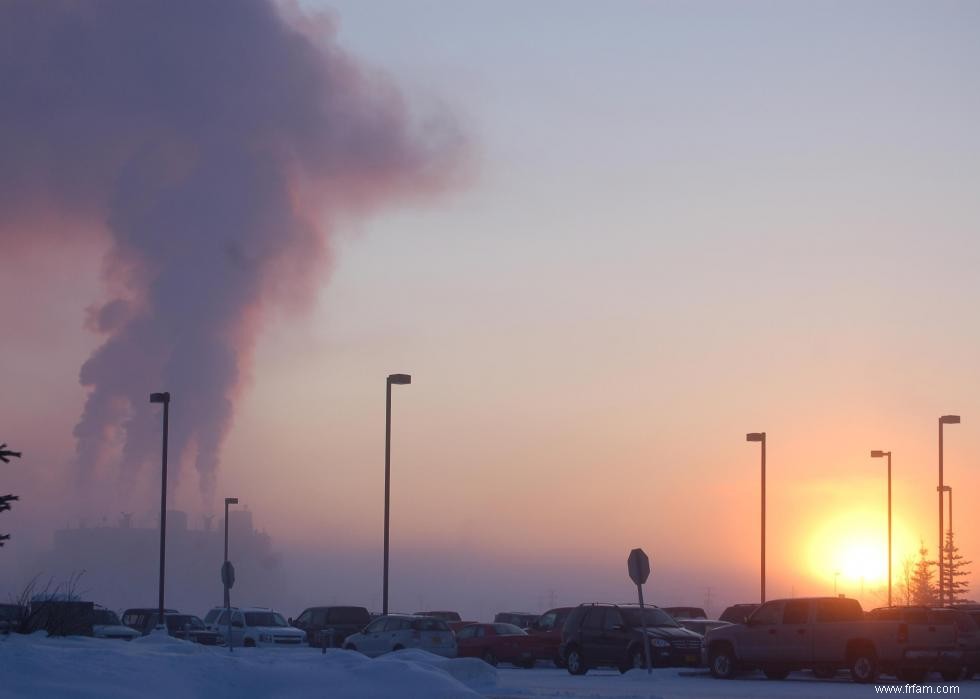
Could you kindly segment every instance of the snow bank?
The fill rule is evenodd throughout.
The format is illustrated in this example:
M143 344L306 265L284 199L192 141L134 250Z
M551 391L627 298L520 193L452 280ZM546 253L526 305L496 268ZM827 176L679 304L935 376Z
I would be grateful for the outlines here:
M485 670L473 664L486 665L476 659L446 659L419 651L404 651L374 661L354 652L331 650L325 654L310 648L270 649L236 649L232 655L226 648L207 647L170 638L150 636L130 642L79 637L69 638L12 635L0 637L0 698L55 697L126 699L138 697L198 697L206 699L229 695L241 699L264 697L341 697L353 699L387 699L395 696L449 699L481 696L470 687L493 687L496 683L496 671L487 665Z

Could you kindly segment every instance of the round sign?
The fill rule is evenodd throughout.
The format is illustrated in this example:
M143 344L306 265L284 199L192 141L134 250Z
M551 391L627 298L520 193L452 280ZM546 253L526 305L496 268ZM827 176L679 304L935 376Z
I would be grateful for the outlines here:
M230 589L233 587L235 580L235 571L231 561L226 561L222 564L221 571L221 580L224 586Z

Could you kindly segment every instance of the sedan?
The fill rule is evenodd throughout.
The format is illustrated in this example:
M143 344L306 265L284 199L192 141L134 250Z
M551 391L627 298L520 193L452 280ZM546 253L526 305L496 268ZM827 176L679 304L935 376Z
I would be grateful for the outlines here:
M536 650L540 645L537 640L515 625L506 623L495 623L491 624L473 624L463 627L456 634L458 657L479 657L489 664L495 666L501 661L527 668L532 667L537 659Z
M420 649L447 657L456 657L457 647L454 635L446 621L431 617L422 617L410 615L386 615L374 620L360 632L347 637L344 643L345 649L358 651L370 657L375 657L388 652L411 648Z

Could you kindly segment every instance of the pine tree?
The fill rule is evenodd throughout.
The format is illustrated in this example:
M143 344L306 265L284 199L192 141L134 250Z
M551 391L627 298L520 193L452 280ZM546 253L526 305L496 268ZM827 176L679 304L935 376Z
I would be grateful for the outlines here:
M913 555L908 555L903 558L902 563L901 581L898 586L898 599L897 603L906 606L912 605L913 591L913 573L915 569L915 559Z
M22 453L8 450L6 444L0 444L0 460L4 463L9 463L9 458L20 458ZM5 495L0 495L0 513L11 509L11 503L20 499L17 495L9 494ZM0 547L3 547L5 541L9 540L10 534L0 534Z
M966 580L970 573L965 567L972 564L972 561L965 561L959 553L958 548L955 544L953 532L951 530L946 532L946 540L943 553L944 561L943 579L945 592L945 598L948 604L965 603L972 601L965 598L969 591L969 585Z
M933 582L935 561L929 561L926 557L928 550L920 539L919 559L916 563L911 582L911 595L913 605L932 606L938 604L938 591L936 586Z

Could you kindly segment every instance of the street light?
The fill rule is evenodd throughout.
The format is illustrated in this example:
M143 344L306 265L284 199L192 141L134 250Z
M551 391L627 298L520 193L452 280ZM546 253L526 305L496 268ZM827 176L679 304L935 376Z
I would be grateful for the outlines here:
M887 487L888 535L888 607L892 606L892 488L891 475L892 467L891 456L891 451L874 450L870 452L872 458L880 458L887 457Z
M224 498L224 557L223 561L227 564L228 560L228 540L229 526L228 522L229 514L229 505L235 504L239 504L239 498ZM228 586L224 583L224 601L226 609L230 607L230 595Z
M766 569L765 560L766 548L765 544L766 522L766 432L758 432L756 433L748 433L745 438L749 442L757 442L761 443L761 554L760 558L761 574L761 602L764 603L766 598L766 590L765 577Z
M171 397L169 392L151 393L149 402L163 404L162 466L161 505L160 544L159 579L158 628L165 628L164 609L165 552L166 531L167 467L169 416L169 405Z
M948 532L952 538L953 526L953 521L952 512L953 508L952 495L952 487L948 485L943 485L940 493L945 492L949 494L948 530ZM949 560L948 566L950 571L952 571L952 546L949 546L948 556ZM951 587L948 591L951 603L952 601L952 591ZM943 557L943 551L941 549L939 555L940 561ZM949 577L950 587L952 584L952 576L950 573ZM941 490L937 486L937 491Z
M939 504L939 515L938 519L939 525L939 572L940 576L939 585L939 605L942 606L944 601L944 566L942 553L944 546L943 501L943 426L946 424L958 424L962 421L959 415L943 415L938 420L938 455L939 477L938 492Z
M407 374L392 374L387 377L386 386L386 425L385 448L385 478L384 523L384 550L383 573L383 614L388 615L388 585L389 563L389 514L390 492L390 452L391 430L391 385L406 385L411 384L411 376Z

